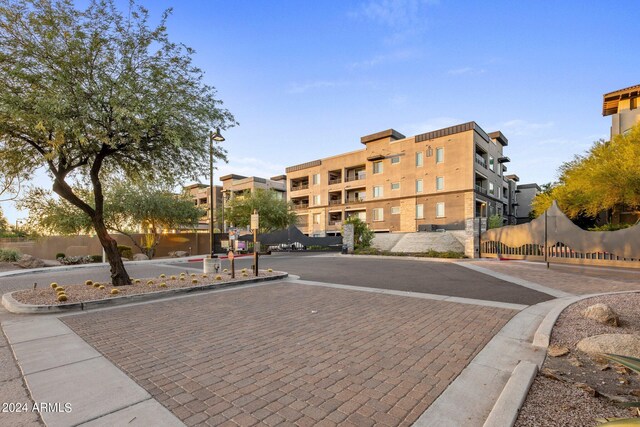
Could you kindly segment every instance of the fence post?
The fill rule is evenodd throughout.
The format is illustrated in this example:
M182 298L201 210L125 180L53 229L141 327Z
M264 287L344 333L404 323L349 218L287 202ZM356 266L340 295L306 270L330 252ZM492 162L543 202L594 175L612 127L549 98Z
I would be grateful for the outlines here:
M547 238L548 240L547 221L547 213L548 209L546 209L544 215L544 251L545 261L547 269L549 269L548 252L548 245Z

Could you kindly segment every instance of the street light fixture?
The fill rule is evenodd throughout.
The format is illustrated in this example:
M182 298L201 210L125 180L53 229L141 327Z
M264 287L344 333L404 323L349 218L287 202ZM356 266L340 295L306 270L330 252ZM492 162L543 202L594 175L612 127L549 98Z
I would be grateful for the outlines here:
M210 144L209 148L210 160L210 172L209 176L210 180L210 228L209 226L210 234L210 248L211 258L217 258L217 255L215 255L215 240L214 225L215 219L214 204L214 200L215 195L214 191L213 166L214 161L213 152L213 141L222 142L226 140L220 133L219 128L216 128L215 134L212 130L210 133Z

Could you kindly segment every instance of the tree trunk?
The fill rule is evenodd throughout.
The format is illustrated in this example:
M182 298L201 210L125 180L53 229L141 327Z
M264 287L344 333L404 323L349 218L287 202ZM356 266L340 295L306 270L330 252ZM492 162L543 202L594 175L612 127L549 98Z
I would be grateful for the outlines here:
M99 240L105 252L105 254L110 265L111 278L113 286L131 285L131 280L125 268L121 257L117 248L117 242L109 235L103 222L94 219L94 226Z

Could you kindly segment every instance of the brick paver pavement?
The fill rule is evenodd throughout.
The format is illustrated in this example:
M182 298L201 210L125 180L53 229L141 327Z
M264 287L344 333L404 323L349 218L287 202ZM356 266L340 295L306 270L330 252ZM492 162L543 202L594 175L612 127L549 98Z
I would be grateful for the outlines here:
M352 425L410 425L429 406L475 355L516 312L512 310L314 286L276 283L268 285L64 317L63 321L131 377L188 425Z
M472 264L500 273L523 279L552 288L575 294L585 294L640 290L640 271L631 271L622 269L600 268L559 265L552 264L549 270L544 263L532 262L504 261L484 261L473 261Z

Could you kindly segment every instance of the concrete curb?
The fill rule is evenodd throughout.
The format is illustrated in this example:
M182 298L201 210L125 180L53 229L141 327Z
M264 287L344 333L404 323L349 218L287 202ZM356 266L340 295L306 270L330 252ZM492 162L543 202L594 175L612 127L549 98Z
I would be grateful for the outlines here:
M224 283L215 283L202 286L171 289L149 293L116 297L107 299L56 305L31 305L18 302L12 295L16 291L2 295L2 304L9 312L27 314L45 314L94 309L149 301L173 297L177 295L212 290L227 288L254 283L276 280L280 280L288 277L288 273L284 272L271 276L254 278Z
M538 371L538 366L534 363L526 361L521 361L516 367L495 404L483 426L484 427L497 427L512 426L515 422L517 418L519 409L526 398L528 391L536 376ZM514 412L513 408L517 408Z
M394 260L392 259L411 261L434 262L449 263L453 263L466 262L473 261L473 259L457 258L435 258L421 257L405 256L367 255L345 254L337 254L336 256L346 257L363 258L377 259Z
M528 361L521 361L513 372L485 422L484 427L494 427L513 426L519 414L520 409L525 400L538 369L546 358L546 351L549 345L549 341L552 330L560 314L569 306L584 299L600 296L629 293L636 293L640 291L623 291L617 292L591 294L564 298L552 301L555 303L540 323L534 335L531 346L545 351L543 357L539 364L534 366Z
M109 266L109 263L90 263L88 264L66 265L28 269L13 270L4 272L0 272L0 277L7 277L24 275L45 272L54 272L65 271L88 268L94 268L102 266ZM138 261L125 261L125 266L152 264L167 264L182 263L200 260L204 257L201 255L197 256L176 258L167 258Z

